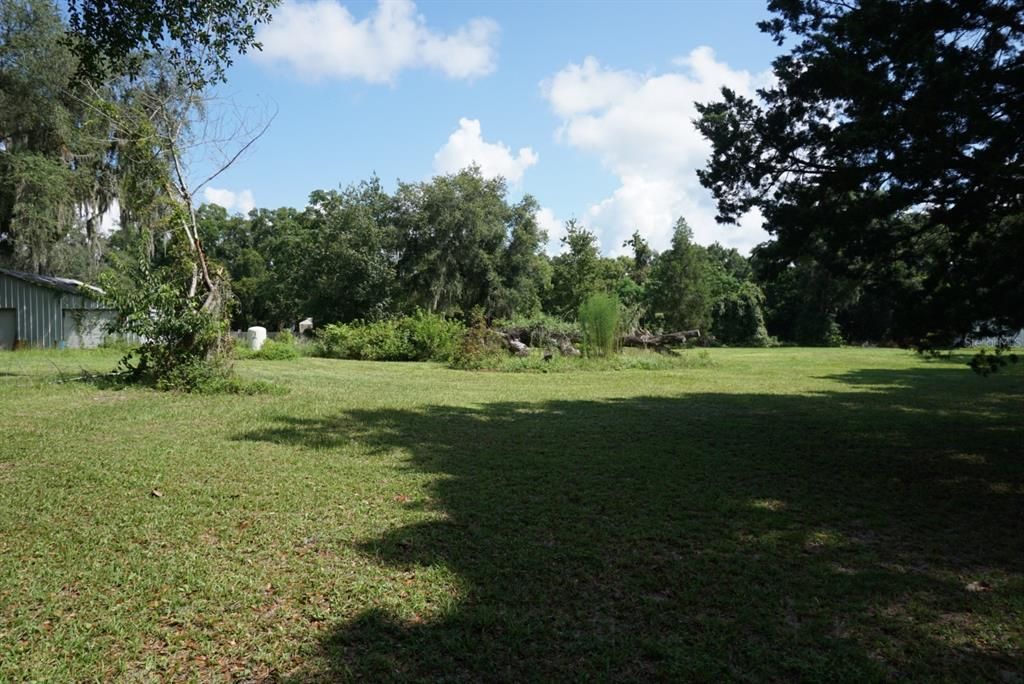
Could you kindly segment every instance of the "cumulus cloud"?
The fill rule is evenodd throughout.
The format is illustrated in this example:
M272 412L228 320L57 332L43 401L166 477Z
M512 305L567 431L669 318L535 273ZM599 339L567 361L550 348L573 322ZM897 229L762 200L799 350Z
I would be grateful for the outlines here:
M537 163L540 157L529 147L520 148L514 155L510 148L500 141L493 143L483 140L480 120L461 118L458 127L434 156L434 171L439 174L456 172L474 163L478 164L483 174L488 177L502 176L511 183L519 183L527 169Z
M379 0L377 7L368 17L358 21L347 8L336 0L316 0L312 2L287 1L275 12L274 21L260 29L257 39L263 43L263 51L254 54L254 59L269 64L285 64L301 77L311 80L325 78L360 79L373 83L391 83L402 69L425 68L438 70L450 78L463 79L483 76L495 70L498 24L489 18L475 18L446 35L429 28L411 0Z
M637 229L658 249L665 249L670 243L672 226L678 217L684 217L693 229L697 241L705 244L716 241L746 251L766 238L760 215L751 212L738 226L720 226L714 221L715 209L711 195L699 185L695 172L704 165L711 148L691 123L698 115L693 102L716 100L723 85L749 96L770 77L734 69L716 59L710 47L700 47L672 62L674 69L657 75L607 68L590 56L580 65L571 64L541 84L542 92L562 122L556 137L564 143L597 156L603 165L619 178L620 185L611 196L589 207L582 217L585 223L600 236L603 247L620 254L623 242Z
M561 238L564 232L564 222L558 218L550 208L542 207L536 212L535 216L538 226L547 233L547 242L544 248L548 254L553 256L561 253L565 250L564 246L561 242Z
M219 205L230 212L239 212L245 214L255 208L255 203L253 193L247 189L236 192L228 189L220 189L207 186L204 190L204 198L207 203Z

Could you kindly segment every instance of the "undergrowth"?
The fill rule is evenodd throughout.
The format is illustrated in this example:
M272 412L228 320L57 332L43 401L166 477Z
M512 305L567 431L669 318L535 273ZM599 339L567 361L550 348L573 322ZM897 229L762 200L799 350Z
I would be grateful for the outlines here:
M566 356L556 353L547 355L540 351L535 351L526 357L511 356L504 352L478 357L472 365L454 366L461 369L517 373L553 373L640 370L652 371L695 368L710 368L716 365L705 348L664 354L635 350L631 350L605 357Z

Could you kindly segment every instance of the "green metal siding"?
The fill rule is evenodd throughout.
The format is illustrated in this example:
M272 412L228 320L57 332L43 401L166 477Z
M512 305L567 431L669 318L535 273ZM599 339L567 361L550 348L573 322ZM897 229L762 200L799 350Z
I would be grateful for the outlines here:
M17 338L19 342L35 347L57 347L64 339L64 309L90 309L101 310L107 308L98 302L87 297L63 293L55 289L33 284L20 279L0 273L0 309L15 309L17 321Z

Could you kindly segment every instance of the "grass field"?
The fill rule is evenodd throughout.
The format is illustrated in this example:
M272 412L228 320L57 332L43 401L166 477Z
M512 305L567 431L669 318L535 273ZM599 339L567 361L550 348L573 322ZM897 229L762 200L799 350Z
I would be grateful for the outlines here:
M381 681L737 680L741 681L1024 680L1024 367L981 379L959 359L927 360L900 350L711 350L712 366L669 370L540 374L470 373L432 365L334 361L240 362L241 374L283 385L287 394L191 396L53 382L85 368L108 369L117 357L103 352L0 353L0 680Z

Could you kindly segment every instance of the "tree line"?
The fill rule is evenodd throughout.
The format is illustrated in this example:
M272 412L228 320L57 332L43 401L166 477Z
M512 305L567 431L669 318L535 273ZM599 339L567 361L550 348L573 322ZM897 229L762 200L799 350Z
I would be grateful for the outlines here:
M767 338L763 317L764 298L746 258L730 248L697 245L684 219L677 222L671 248L657 254L638 231L626 244L633 256L602 257L596 235L574 219L565 223L562 254L551 257L543 250L549 238L537 223L538 202L530 195L511 203L504 180L484 177L478 168L474 167L419 183L399 183L395 193L386 193L376 178L336 191L314 191L305 209L253 210L248 216L230 215L221 207L208 204L199 210L201 233L208 253L228 270L238 302L233 321L236 326L259 324L275 329L309 316L322 323L375 320L422 310L465 319L477 307L491 319L524 319L546 314L573 321L582 303L597 292L617 295L630 328L658 330L700 328L731 344L766 344Z
M376 177L341 190L313 191L305 208L257 209L242 217L210 204L198 210L203 241L212 257L227 268L239 303L232 320L236 327L258 324L274 329L290 326L306 315L321 323L375 320L422 310L463 318L478 306L492 319L528 318L543 314L574 320L581 304L592 294L609 293L618 296L628 328L661 331L699 329L725 344L764 345L772 341L810 345L906 342L919 324L917 306L922 293L924 271L899 263L861 279L839 277L811 256L790 261L770 242L755 248L749 257L719 244L698 245L684 219L677 220L670 247L659 254L638 231L622 245L630 254L617 257L602 256L596 235L574 219L567 221L559 238L564 249L555 257L544 252L548 237L536 222L537 203L530 195L511 203L502 179L486 179L476 167L417 183L399 183L395 193L386 193Z

